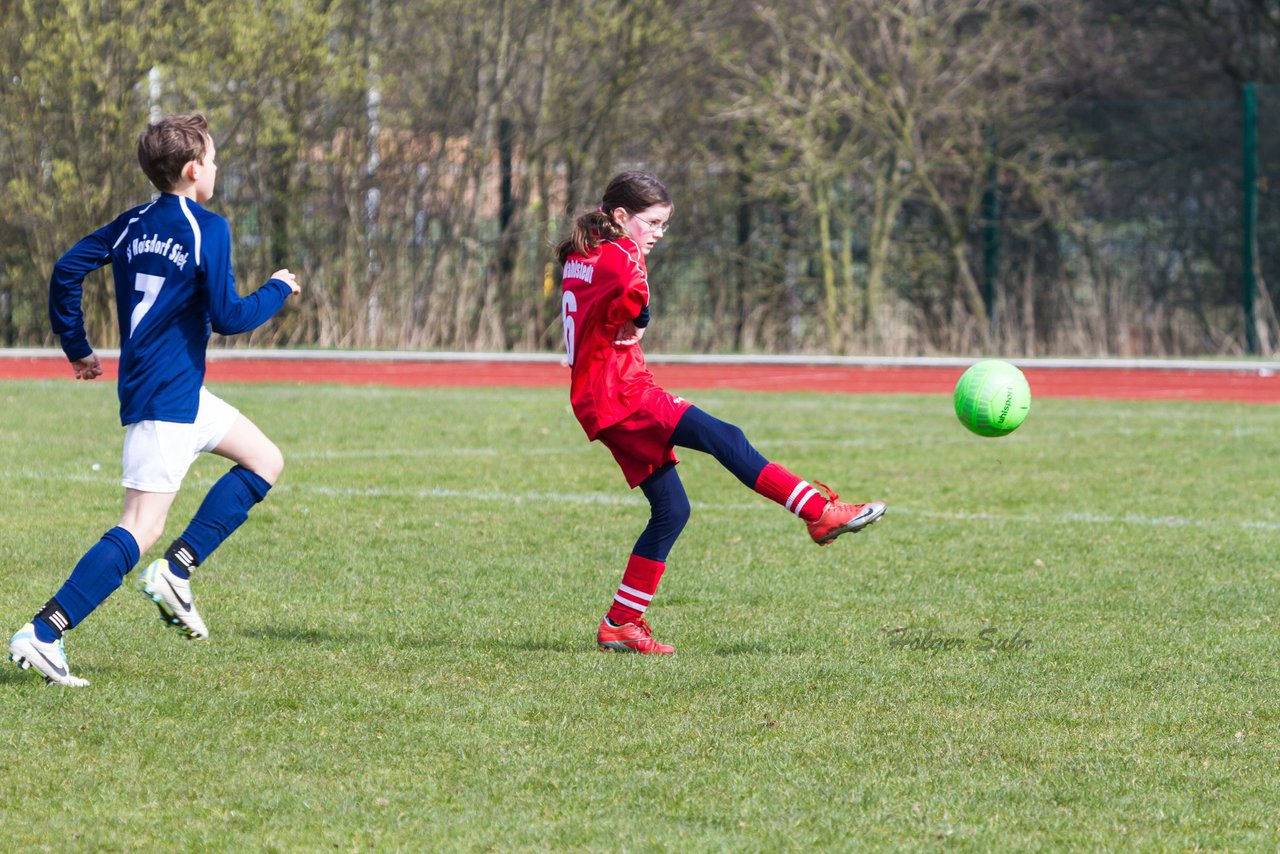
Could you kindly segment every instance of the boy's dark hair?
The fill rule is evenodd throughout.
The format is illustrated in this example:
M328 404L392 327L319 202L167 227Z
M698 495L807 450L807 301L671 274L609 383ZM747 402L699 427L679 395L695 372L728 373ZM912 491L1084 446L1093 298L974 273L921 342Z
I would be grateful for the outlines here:
M614 222L611 215L614 210L621 207L632 215L655 205L673 205L672 200L666 185L654 175L642 172L623 172L611 179L604 193L602 203L596 210L584 214L578 217L569 236L558 244L556 253L562 265L571 254L586 255L603 240L615 240L625 236L625 232Z
M201 112L183 115L169 116L151 124L139 135L137 143L137 155L142 170L159 191L168 192L181 181L182 171L188 162L203 159L207 151L209 138L207 119Z

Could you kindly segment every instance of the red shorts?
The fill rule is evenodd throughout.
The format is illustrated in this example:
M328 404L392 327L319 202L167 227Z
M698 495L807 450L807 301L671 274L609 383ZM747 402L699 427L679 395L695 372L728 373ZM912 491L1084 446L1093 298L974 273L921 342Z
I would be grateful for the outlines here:
M645 394L640 407L621 421L599 431L596 438L610 450L621 469L630 487L635 488L657 469L668 463L678 462L669 438L685 412L691 405L688 401L656 388Z

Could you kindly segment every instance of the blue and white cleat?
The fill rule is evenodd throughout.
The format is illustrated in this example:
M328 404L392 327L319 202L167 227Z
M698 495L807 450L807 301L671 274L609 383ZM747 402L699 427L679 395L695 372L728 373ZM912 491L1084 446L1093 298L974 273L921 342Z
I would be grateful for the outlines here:
M157 559L144 569L139 586L140 591L157 605L164 623L175 626L184 637L195 640L208 638L208 630L195 607L189 579L181 579L171 571L167 559Z
M12 638L9 645L10 659L22 669L32 669L44 677L46 683L64 685L70 687L83 687L89 685L89 681L75 676L70 673L67 663L62 639L52 642L42 642L36 637L33 623L29 622L20 629Z

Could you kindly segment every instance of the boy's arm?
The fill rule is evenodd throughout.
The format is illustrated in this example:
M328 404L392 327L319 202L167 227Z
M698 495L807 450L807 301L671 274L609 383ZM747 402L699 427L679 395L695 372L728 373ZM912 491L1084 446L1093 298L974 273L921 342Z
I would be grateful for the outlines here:
M205 266L205 282L208 311L212 330L223 335L230 335L252 330L270 319L283 305L287 297L298 290L289 271L279 271L255 292L242 298L238 295L230 265L230 230L225 220L218 219L219 228L208 229L209 241L201 261Z
M59 336L61 346L68 359L76 365L76 377L90 379L101 372L85 331L82 304L83 281L89 273L109 263L111 246L119 232L118 220L99 229L79 241L55 263L49 286L49 313L52 330ZM88 373L92 367L96 372L82 377L82 372Z

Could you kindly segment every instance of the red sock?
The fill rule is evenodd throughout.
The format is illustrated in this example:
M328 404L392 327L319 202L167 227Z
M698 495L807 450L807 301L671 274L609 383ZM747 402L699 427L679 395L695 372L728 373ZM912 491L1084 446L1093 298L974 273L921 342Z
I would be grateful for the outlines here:
M644 558L633 554L629 559L623 578L607 616L613 623L622 624L633 622L642 616L653 597L665 568L665 563Z
M816 521L820 516L827 503L826 497L808 483L781 466L774 463L768 463L761 472L754 486L756 492L783 506L806 522Z

